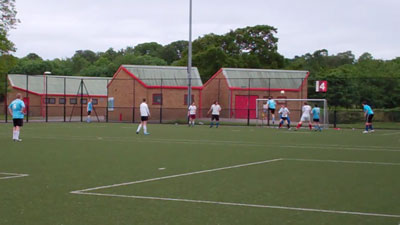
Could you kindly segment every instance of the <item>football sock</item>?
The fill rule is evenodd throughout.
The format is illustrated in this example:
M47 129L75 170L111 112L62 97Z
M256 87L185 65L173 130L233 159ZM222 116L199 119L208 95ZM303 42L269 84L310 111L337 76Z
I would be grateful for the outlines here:
M138 132L139 132L142 126L142 124L139 124L137 131Z
M296 125L296 129L300 128L302 124L301 123L298 123L297 127Z
M309 129L312 130L312 127L310 123L309 125Z
M369 127L369 125L366 125L365 130L368 131Z
M16 139L19 139L19 135L20 131L16 131Z
M219 124L219 122L216 122L216 128L218 128Z
M211 122L210 127L214 126L213 125L213 122Z
M290 124L287 124L287 128L289 129L290 128Z
M144 132L145 133L147 133L147 126L145 125L143 126Z
M369 125L370 130L374 130L373 129L372 125Z
M13 131L13 140L17 139L16 135L16 131Z

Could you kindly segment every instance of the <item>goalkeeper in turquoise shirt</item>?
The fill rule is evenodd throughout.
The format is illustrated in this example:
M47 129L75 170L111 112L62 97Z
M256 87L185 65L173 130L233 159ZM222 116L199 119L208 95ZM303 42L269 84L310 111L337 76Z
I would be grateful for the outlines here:
M362 104L364 113L365 120L366 120L365 126L365 131L362 132L364 133L374 132L372 125L372 121L374 114L374 113L371 107L364 101Z

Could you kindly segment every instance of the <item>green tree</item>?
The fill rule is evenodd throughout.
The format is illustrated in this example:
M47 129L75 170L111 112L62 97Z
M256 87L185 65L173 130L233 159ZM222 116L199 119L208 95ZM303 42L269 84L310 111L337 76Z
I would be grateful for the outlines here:
M0 16L1 14L0 21L0 55L7 54L11 51L15 51L15 48L13 43L7 38L9 30L11 29L15 29L17 24L20 22L16 17L17 12L16 9L15 4L15 0L0 0Z
M209 34L197 39L193 43L193 65L198 67L204 81L215 73L221 66L228 67L267 68L283 68L284 64L284 57L277 52L278 47L277 46L278 39L274 36L277 32L276 28L266 25L257 25L257 26L241 28L233 30L228 33L223 35ZM187 50L179 61L172 63L175 65L187 65ZM212 58L205 58L208 56Z
M48 61L43 61L40 57L33 53L30 53L25 57L19 60L18 61L16 65L10 70L10 73L19 74L38 75L43 74L44 71L50 71L52 67L51 68L51 63Z
M171 64L175 61L180 60L184 51L187 51L188 43L187 41L181 41L183 40L179 41L176 41L164 46L160 53L160 57L164 60L170 65Z
M149 55L149 56L161 58L161 53L163 49L163 46L155 42L150 42L146 43L139 44L133 48L134 52L137 55Z
M90 63L94 63L99 57L94 52L90 50L79 50L77 51L76 51L73 57L77 57L79 56L85 59Z

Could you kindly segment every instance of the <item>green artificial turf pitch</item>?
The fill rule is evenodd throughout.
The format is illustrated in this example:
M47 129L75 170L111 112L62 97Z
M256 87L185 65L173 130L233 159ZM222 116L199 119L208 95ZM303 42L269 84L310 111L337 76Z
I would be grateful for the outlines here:
M38 224L43 225L164 225L203 225L207 224L236 225L278 224L303 225L323 224L328 225L367 225L400 224L400 131L380 130L371 134L362 134L362 130L325 130L321 132L311 132L307 130L293 131L253 127L223 126L211 129L206 126L189 127L182 125L148 125L150 136L135 133L137 124L67 123L29 123L24 126L21 134L22 142L14 143L11 139L11 124L0 124L0 225Z

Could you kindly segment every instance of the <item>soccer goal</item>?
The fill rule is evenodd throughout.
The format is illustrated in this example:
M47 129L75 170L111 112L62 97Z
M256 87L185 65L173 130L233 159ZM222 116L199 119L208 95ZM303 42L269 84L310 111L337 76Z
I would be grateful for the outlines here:
M312 108L316 107L320 107L320 122L321 126L325 129L329 128L328 109L327 99L287 99L281 98L279 99L273 99L276 103L276 109L274 114L275 116L275 121L273 121L273 117L271 112L266 109L266 104L269 99L256 99L256 122L257 126L277 126L280 119L279 110L284 104L288 108L290 112L289 116L292 124L294 125L298 123L301 117L302 111L302 107L306 101Z

